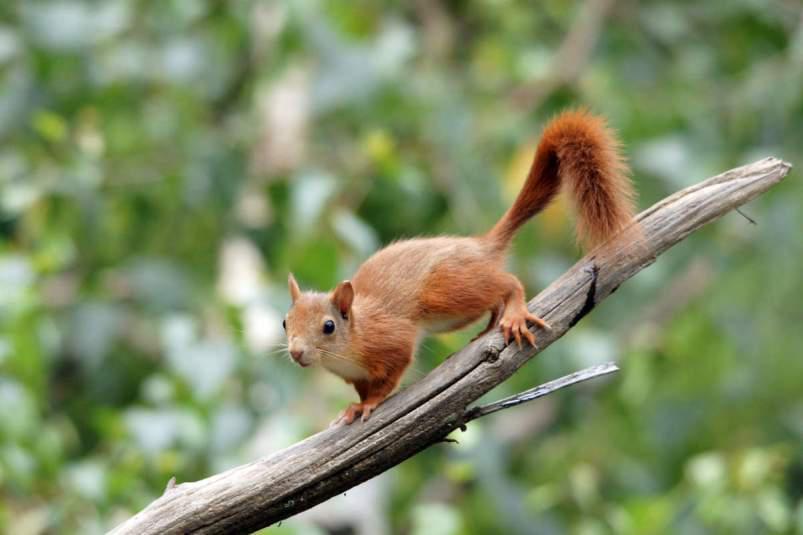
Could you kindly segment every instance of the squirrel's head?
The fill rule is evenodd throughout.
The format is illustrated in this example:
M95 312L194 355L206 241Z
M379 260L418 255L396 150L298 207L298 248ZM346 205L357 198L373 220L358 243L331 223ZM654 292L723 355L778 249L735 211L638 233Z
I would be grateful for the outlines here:
M303 367L319 362L335 372L339 364L345 366L351 362L350 347L351 310L354 294L352 284L348 281L343 281L330 293L302 292L292 274L287 278L292 302L292 306L285 319L284 324L288 342L288 350L293 360Z

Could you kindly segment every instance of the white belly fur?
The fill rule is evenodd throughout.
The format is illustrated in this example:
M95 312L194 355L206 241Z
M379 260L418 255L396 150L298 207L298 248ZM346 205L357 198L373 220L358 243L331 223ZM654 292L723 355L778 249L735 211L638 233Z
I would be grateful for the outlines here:
M368 378L368 376L365 370L355 362L344 358L327 355L322 353L320 361L324 368L346 380L356 380Z

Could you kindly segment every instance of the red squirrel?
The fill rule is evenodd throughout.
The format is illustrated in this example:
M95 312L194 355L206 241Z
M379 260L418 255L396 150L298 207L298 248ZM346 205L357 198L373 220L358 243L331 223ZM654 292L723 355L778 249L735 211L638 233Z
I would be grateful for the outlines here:
M525 183L513 204L489 232L475 237L443 236L411 239L392 243L366 260L351 280L341 281L331 293L302 292L292 274L288 278L292 306L284 321L290 355L302 368L317 363L355 387L361 402L351 404L335 423L351 424L360 414L364 422L376 407L394 391L408 365L412 362L418 341L424 332L445 332L463 328L490 312L490 320L478 337L499 326L507 344L514 338L520 347L523 337L534 346L537 340L527 324L549 329L545 321L528 311L522 283L504 268L506 250L519 227L549 204L565 181L576 207L578 240L587 247L600 245L633 221L635 195L618 141L603 119L584 111L566 111L555 118L545 127Z

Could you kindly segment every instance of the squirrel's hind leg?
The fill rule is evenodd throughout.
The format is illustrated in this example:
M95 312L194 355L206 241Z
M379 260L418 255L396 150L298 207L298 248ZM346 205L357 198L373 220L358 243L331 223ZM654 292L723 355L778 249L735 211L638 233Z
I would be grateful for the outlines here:
M476 336L472 338L472 342L483 336L489 332L493 329L497 327L498 321L503 309L503 305L501 304L490 310L491 314L487 326L480 332Z
M523 336L532 346L536 346L536 337L529 329L527 323L529 322L545 329L550 329L549 325L541 318L531 313L527 308L523 287L521 283L514 275L506 273L504 279L506 287L504 311L499 324L504 336L505 343L509 343L512 335L520 348Z

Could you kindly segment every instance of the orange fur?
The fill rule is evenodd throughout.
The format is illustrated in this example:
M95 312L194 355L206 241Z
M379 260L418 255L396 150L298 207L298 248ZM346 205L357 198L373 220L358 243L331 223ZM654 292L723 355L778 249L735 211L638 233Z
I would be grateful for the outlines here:
M563 181L567 181L578 216L577 233L579 241L588 247L598 245L625 227L633 219L635 194L628 176L628 168L619 150L620 143L601 117L594 116L583 110L563 112L548 124L543 133L526 181L519 195L509 210L486 236L503 249L521 225L548 205L558 192Z
M394 243L376 253L359 268L352 281L343 281L331 294L301 292L291 274L288 283L294 303L286 318L290 354L302 365L319 363L354 386L361 401L350 406L340 419L348 425L361 413L363 420L396 388L403 373L413 359L416 343L424 332L450 331L464 327L490 312L491 318L483 333L499 325L507 342L513 337L520 346L523 338L535 345L535 338L527 323L549 328L544 321L527 311L524 290L518 279L504 269L505 251L517 229L554 199L563 181L568 183L578 211L578 238L588 245L598 245L625 227L633 218L633 193L625 164L618 150L619 144L602 119L583 111L569 111L560 115L546 126L525 184L511 208L486 235L475 237L438 237L413 239ZM333 322L334 331L326 333L326 322Z

